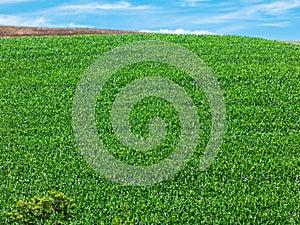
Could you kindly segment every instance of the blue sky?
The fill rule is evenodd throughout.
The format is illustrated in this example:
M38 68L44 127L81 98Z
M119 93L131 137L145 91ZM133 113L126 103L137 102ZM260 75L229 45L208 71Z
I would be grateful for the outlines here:
M95 0L74 0L70 1L46 0L0 0L0 25L32 26L45 27L90 27L94 28L149 31L168 33L222 34L223 35L237 35L259 37L270 39L287 40L300 40L300 0L275 0L271 1L251 0L224 1L202 0L154 0L147 2L139 0L122 0L111 1L103 0L99 1Z

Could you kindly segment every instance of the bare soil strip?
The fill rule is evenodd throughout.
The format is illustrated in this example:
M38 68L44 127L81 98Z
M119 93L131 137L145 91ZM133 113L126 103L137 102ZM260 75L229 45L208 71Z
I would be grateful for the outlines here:
M0 26L0 38L22 37L35 36L67 36L76 35L97 34L131 34L140 33L136 31L114 30L97 29L87 28L73 28L75 29L67 28L46 28L26 27L4 26Z

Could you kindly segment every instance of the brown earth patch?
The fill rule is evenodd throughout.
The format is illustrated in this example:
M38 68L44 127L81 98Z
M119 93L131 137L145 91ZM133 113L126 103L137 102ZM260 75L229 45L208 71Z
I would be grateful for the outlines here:
M0 26L0 38L22 37L35 36L66 36L77 35L98 34L132 34L141 33L136 31L112 30L99 29L87 28L73 28L75 29L67 28L46 28L26 27L4 26Z

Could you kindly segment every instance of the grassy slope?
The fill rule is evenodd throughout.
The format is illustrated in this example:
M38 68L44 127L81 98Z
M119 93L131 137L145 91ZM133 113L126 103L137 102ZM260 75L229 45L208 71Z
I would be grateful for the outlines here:
M6 223L5 212L10 210L17 200L43 194L48 190L58 190L74 198L77 205L75 224L109 224L114 221L129 222L144 224L157 223L222 224L236 223L245 224L299 224L300 176L299 112L300 68L300 46L258 39L237 37L152 35L111 35L101 36L27 38L23 39L0 39L0 169L0 223ZM226 98L228 129L225 140L216 160L206 172L198 172L197 167L200 157L196 155L187 167L173 178L156 185L145 187L126 187L109 182L93 171L79 153L72 131L72 103L77 84L85 69L102 53L119 45L137 40L158 39L177 43L198 54L211 68L217 78ZM199 148L204 148L207 135L206 130ZM169 72L169 76L176 76Z

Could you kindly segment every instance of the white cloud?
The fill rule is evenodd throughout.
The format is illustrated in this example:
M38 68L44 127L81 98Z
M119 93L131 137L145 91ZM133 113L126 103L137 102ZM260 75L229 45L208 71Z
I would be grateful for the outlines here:
M265 23L261 25L263 26L278 27L287 27L289 24L289 22L280 22L276 23Z
M230 21L234 19L240 19L241 14L239 13L229 13L225 14L216 16L208 17L200 19L194 21L195 24L207 24L218 23L222 24Z
M46 21L45 18L41 17L35 18L24 18L19 16L11 15L6 15L0 14L0 25L18 26L26 26L37 27L44 26L46 25Z
M0 0L0 4L11 4L25 2L30 2L35 0Z
M194 7L199 6L199 4L211 1L209 0L185 0L179 4L183 7Z
M175 30L170 29L166 29L152 30L140 30L140 32L158 33L169 34L194 34L198 35L209 34L214 34L210 32L205 30L188 30L180 28L177 29L173 29Z
M300 0L295 0L297 1L277 1L272 3L266 4L255 4L242 8L238 9L238 11L235 10L231 12L227 13L194 20L193 23L198 24L206 24L219 23L221 24L229 22L241 20L241 19L246 20L259 20L265 16L266 15L270 15L275 17L279 17L280 15L281 14L289 12L287 11L289 10L300 7Z
M92 28L92 27L88 25L78 24L71 22L68 26L68 27L75 28Z
M211 0L185 0L186 3L194 4L202 2L207 2Z
M64 5L57 8L56 7L57 10L68 11L74 11L74 10L80 13L92 12L96 10L139 10L154 9L154 7L147 5L142 5L134 6L130 3L125 1L122 1L117 3L111 4L106 4L94 3L84 4Z
M245 3L257 3L262 2L265 0L244 0Z
M260 11L267 13L268 14L275 14L285 12L291 9L292 9L300 7L300 1L298 0L294 0L296 1L278 1L268 4L260 4L253 7L253 9L257 9L255 10Z

